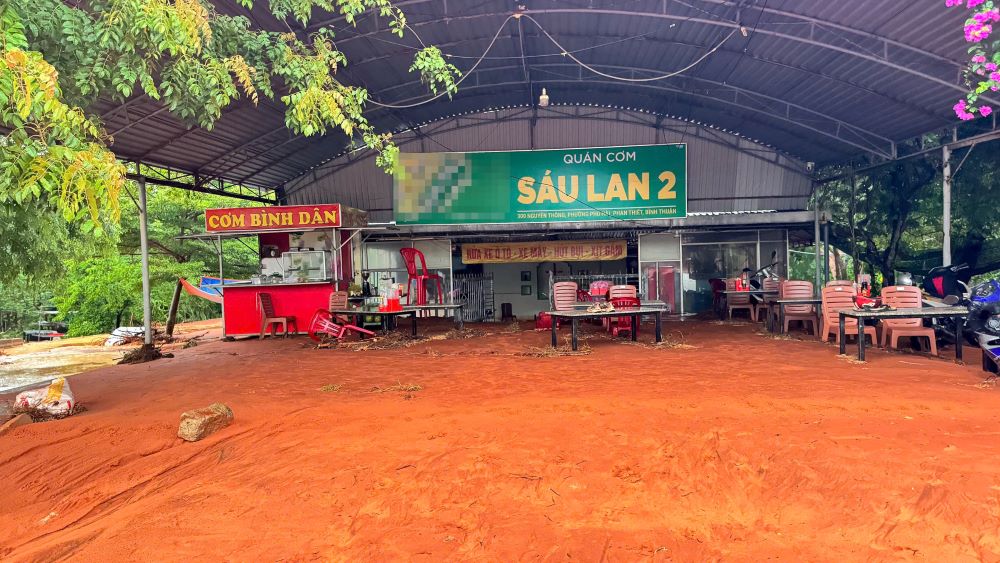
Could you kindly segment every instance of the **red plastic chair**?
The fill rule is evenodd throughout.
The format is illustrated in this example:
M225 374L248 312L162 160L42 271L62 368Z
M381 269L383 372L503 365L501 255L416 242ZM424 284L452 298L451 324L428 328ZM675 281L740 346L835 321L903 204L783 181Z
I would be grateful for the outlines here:
M609 280L596 280L589 285L588 292L592 298L606 299L612 284ZM593 301L594 299L589 300Z
M326 310L320 309L315 312L309 326L308 333L309 337L313 340L319 342L323 340L323 335L326 335L338 341L342 339L351 331L374 336L375 333L366 329L349 324L340 324L336 323L332 314Z
M257 303L258 309L261 313L261 321L260 338L263 339L269 326L270 328L271 336L275 338L277 325L281 325L284 337L289 336L289 324L293 328L294 332L298 332L296 317L291 315L280 316L276 314L271 296L269 293L262 292L257 295Z
M414 248L401 248L400 252L404 260L408 274L406 304L409 305L411 293L410 286L416 280L417 305L427 305L426 282L433 279L437 285L437 293L438 303L440 303L443 295L443 281L441 275L429 273L427 268L424 254L420 251ZM416 261L419 257L420 265L420 269L422 273L418 273Z
M632 318L629 316L623 316L619 317L612 317L609 322L609 327L613 336L617 337L620 332L627 332L631 333L632 329ZM636 308L640 306L640 300L636 297L618 297L610 300L612 304L616 309ZM636 326L636 334L639 332Z

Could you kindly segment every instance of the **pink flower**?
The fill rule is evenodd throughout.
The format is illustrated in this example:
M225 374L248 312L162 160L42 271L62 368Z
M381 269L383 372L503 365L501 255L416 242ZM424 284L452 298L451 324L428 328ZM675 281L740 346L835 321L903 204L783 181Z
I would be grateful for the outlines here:
M986 59L985 55L979 54L980 55L975 55L972 59L973 64L974 63L983 63L987 60Z
M991 107L989 106L984 106L980 108L980 114L984 117L991 115L992 111L993 111Z
M1000 82L1000 72L994 71L996 72L991 73L989 77L992 81Z
M985 0L968 0L967 3L967 8L971 9L972 8L979 5L984 3Z
M946 0L946 5L947 7L951 7L956 6L962 4L962 0Z
M989 62L984 65L985 70L990 71L996 71L998 67L997 63Z

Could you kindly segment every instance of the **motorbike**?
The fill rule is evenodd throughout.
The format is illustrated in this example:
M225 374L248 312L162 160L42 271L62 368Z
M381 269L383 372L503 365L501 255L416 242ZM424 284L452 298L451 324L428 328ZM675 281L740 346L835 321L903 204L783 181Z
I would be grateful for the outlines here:
M928 295L941 299L943 304L965 306L970 310L963 327L963 332L970 344L978 346L983 350L983 369L995 373L1000 365L1000 281L994 279L969 287L968 283L969 277L965 275L969 267L965 264L934 267L924 278L922 286ZM952 335L955 330L949 330Z

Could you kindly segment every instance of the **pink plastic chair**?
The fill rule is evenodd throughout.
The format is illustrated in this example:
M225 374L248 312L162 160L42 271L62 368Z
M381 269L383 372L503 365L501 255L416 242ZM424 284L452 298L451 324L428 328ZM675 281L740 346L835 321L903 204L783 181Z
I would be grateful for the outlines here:
M836 287L840 286L845 287L854 287L854 283L848 280L831 280L826 283L825 287Z
M771 304L763 299L770 299L774 296L762 296L761 301L756 304L756 318L761 321L762 317L762 312L766 315L762 318L766 321L771 312ZM764 292L771 291L779 291L781 284L781 280L770 278L765 278L762 283L761 288Z
M440 275L429 273L427 268L424 254L420 251L414 248L403 248L399 250L404 260L408 274L406 304L410 305L411 285L416 281L417 305L427 305L427 299L426 291L427 287L427 281L434 280L437 285L437 297L438 303L441 303L441 299L443 295L443 281ZM420 264L420 273L418 273L416 261L419 257Z
M636 287L631 285L624 284L622 285L615 285L610 287L608 291L609 295L609 299L613 299L625 297L637 298L637 294L638 292Z
M935 332L933 328L925 327L921 319L894 319L881 321L881 337L880 342L882 347L898 348L899 339L905 336L929 338L930 355L938 355ZM882 289L881 294L883 303L894 308L919 308L923 307L921 290L914 286L890 286Z
M553 286L553 306L556 311L560 311L573 310L577 300L578 285L574 282L556 282Z
M815 306L811 305L785 305L784 332L788 332L789 326L792 321L800 321L805 329L806 322L810 323L813 334L818 334L817 330L818 326L818 318ZM794 280L789 280L780 284L780 298L785 299L813 298L813 285L810 281Z
M820 339L827 342L831 333L835 336L835 342L839 343L839 311L845 309L854 309L854 292L852 287L844 286L823 287L821 295L823 317L820 333ZM858 335L858 319L845 318L845 335L849 337ZM877 334L874 326L864 326L864 335L869 336L873 345L877 345Z
M756 316L755 309L751 301L749 292L744 292L740 293L730 293L726 295L728 313L728 317L731 319L734 310L747 310L751 321L756 321ZM737 280L733 278L726 279L726 291L736 291L736 284Z

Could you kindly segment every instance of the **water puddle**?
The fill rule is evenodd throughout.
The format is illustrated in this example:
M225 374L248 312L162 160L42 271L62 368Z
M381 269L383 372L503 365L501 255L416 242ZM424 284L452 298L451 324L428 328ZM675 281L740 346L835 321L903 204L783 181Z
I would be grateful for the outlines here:
M97 346L68 346L64 347L6 355L0 355L0 392L45 381L60 376L68 376L115 363L126 350L119 348L108 348Z

